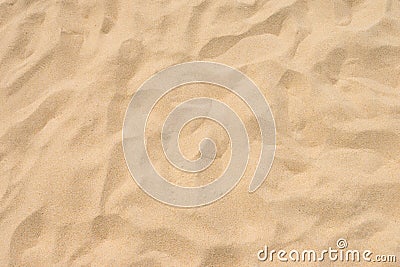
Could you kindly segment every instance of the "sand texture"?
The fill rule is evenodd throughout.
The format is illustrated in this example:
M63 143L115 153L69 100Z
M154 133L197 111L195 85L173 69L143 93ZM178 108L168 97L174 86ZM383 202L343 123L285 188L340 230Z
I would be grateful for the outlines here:
M175 1L171 0L33 1L0 0L0 266L283 266L278 263L258 262L256 254L265 244L274 249L324 249L335 246L337 238L346 238L351 249L367 249L380 254L396 254L400 260L400 0L307 0ZM206 120L193 121L183 129L180 141L183 153L190 158L198 156L198 143L205 137L214 138L218 148L216 161L209 169L197 174L181 173L169 164L163 156L159 137L161 124L176 105L195 96L214 97L232 106L247 126L250 138L251 151L248 167L238 186L222 199L208 206L190 209L176 208L158 202L142 191L132 178L125 163L122 145L122 129L125 112L131 98L142 83L156 72L175 64L194 60L215 61L237 68L253 80L262 91L270 105L276 122L277 143L275 159L269 176L256 192L249 194L247 190L257 162L260 139L256 121L246 105L223 88L203 84L182 86L161 100L149 118L148 142L149 154L160 173L177 184L192 186L210 182L223 172L230 156L229 137L217 123ZM344 262L297 263L292 266L345 266ZM399 266L394 263L379 264L369 266Z

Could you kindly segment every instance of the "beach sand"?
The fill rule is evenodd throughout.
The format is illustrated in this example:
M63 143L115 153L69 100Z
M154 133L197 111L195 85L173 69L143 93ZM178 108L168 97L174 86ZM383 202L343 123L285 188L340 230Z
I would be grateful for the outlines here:
M336 240L346 238L349 249L370 250L376 254L400 255L400 2L396 0L332 0L154 1L28 1L2 0L0 7L0 266L283 266L280 262L259 262L257 252L265 246L276 250L336 248ZM243 103L222 89L207 85L184 86L167 96L153 112L149 124L149 153L158 169L169 180L181 185L192 186L208 183L222 173L230 157L229 138L221 127L207 120L194 121L183 130L180 141L183 153L190 158L198 156L198 142L205 136L214 137L219 151L214 165L201 174L178 173L162 156L158 128L172 108L182 100L201 95L214 97L226 103L232 103L247 125L252 149L248 167L238 186L221 200L201 208L183 209L162 204L144 193L133 180L125 163L122 145L122 129L125 112L134 93L150 76L171 65L194 60L212 61L229 65L245 73L260 88L271 107L275 119L277 144L274 163L266 180L256 192L249 194L247 190L257 162L260 139L255 119ZM292 263L293 266L332 266L331 261L316 263ZM334 266L355 266L337 261ZM395 262L378 266L397 266Z

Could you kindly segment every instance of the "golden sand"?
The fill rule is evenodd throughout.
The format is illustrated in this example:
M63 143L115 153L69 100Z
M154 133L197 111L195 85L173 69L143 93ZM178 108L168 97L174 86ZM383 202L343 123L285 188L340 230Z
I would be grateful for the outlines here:
M375 253L400 255L400 2L396 0L339 0L147 1L27 1L3 0L0 6L0 266L271 266L279 263L264 263L257 260L257 251L266 245L275 249L323 249L335 246L337 238L346 238L352 249L369 249ZM184 209L167 206L146 195L131 178L124 159L121 133L125 111L133 94L148 77L171 65L194 60L205 60L223 63L239 69L255 82L268 100L275 118L277 131L277 147L274 164L267 179L255 193L249 194L247 189L257 162L257 148L260 141L254 119L240 103L235 106L248 127L252 149L248 169L238 186L221 200L202 208ZM229 158L229 138L219 126L207 121L200 121L186 127L180 140L183 152L190 158L196 158L198 141L208 135L215 139L219 152L214 166L201 175L178 174L161 155L160 144L156 139L160 129L149 132L151 156L158 168L177 184L192 186L210 182L222 172ZM159 125L171 109L192 94L207 94L227 103L235 103L235 97L209 86L199 85L193 90L186 86L153 112L153 126ZM329 261L314 266L331 266ZM298 263L294 266L311 266ZM389 263L381 266L397 266Z

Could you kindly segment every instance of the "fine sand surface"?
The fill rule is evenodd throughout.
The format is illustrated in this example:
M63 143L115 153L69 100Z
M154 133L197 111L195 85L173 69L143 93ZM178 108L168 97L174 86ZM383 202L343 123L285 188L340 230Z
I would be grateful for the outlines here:
M168 0L38 1L0 0L0 266L274 266L280 263L258 262L256 253L265 245L276 250L336 248L336 240L346 238L350 249L368 249L377 254L395 254L400 262L400 2L396 0L271 0L178 1ZM183 86L165 97L150 116L148 138L149 154L158 170L174 183L190 186L208 183L222 174L230 156L228 136L219 125L207 120L194 121L182 130L181 141L183 153L190 158L198 156L198 141L207 136L215 139L218 149L216 163L203 173L191 175L177 171L163 158L159 137L160 125L174 106L194 96L211 96L231 105L247 125L252 150L246 173L236 188L221 200L205 207L189 209L175 208L158 202L143 192L132 179L125 162L122 147L122 127L125 112L131 98L140 85L154 73L172 65L193 60L215 61L237 68L253 80L263 92L272 109L277 129L277 149L271 172L260 188L253 195L246 192L257 163L260 141L256 121L244 104L222 88L206 85ZM327 260L314 266L332 266ZM308 263L292 264L296 266L312 266ZM378 266L398 266L392 262ZM337 261L334 266L345 266Z

